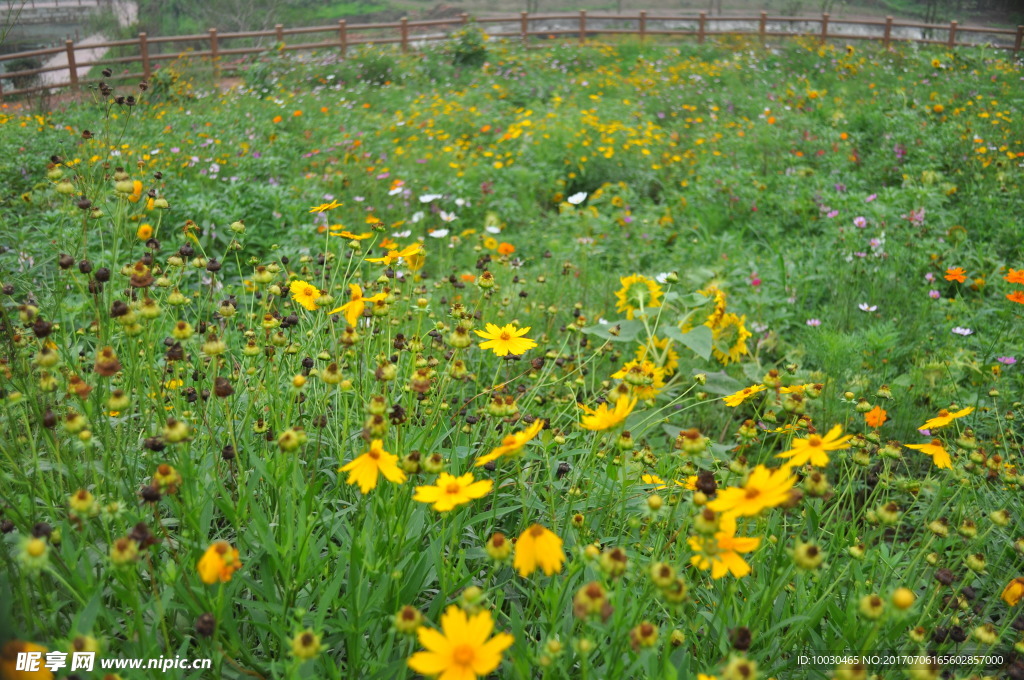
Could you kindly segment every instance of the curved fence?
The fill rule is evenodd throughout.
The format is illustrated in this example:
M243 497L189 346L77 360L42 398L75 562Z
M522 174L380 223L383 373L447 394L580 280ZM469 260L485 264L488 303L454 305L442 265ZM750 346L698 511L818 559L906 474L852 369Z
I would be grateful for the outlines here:
M239 65L238 57L265 52L271 49L288 51L336 50L343 59L350 47L361 45L398 45L402 51L414 50L431 41L445 40L453 29L468 23L472 17L465 13L449 19L353 24L341 19L335 25L291 28L280 25L266 31L220 33L214 28L203 34L151 37L142 32L134 39L77 44L67 39L65 46L0 55L0 69L14 63L16 68L0 70L0 98L66 88L76 89L101 80L89 74L100 68L121 69L105 79L148 79L163 62L186 56L211 59L218 74L235 70ZM892 16L880 20L833 18L827 13L812 17L769 16L765 11L756 16L673 15L643 11L636 14L580 13L547 13L473 17L491 39L512 39L529 46L551 38L577 38L580 42L603 35L635 35L642 40L664 37L694 37L699 43L722 36L754 36L762 39L810 35L821 41L867 40L880 42L886 47L898 41L956 47L985 45L1019 55L1024 41L1024 25L1013 29L960 25L956 20L944 25L893 20ZM41 67L21 68L32 60L42 61ZM113 49L118 56L106 56Z

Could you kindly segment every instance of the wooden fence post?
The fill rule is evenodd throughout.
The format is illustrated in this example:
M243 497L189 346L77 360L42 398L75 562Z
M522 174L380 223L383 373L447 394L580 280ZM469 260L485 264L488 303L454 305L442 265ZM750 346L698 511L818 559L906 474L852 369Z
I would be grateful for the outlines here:
M469 22L469 14L464 12L460 14L460 20L463 25L470 23Z
M956 38L957 28L958 22L954 20L950 24L949 34L948 41L948 47L952 48L956 46Z
M760 41L764 44L766 38L766 34L767 12L763 11L760 13L759 30Z
M582 44L585 42L586 34L586 10L580 10L579 15L579 43Z
M408 20L406 16L400 19L400 29L401 51L404 52L408 52Z
M524 47L528 45L529 32L528 17L528 12L522 11L520 14L520 26L521 40Z
M344 59L347 52L347 24L346 20L339 20L338 22L339 42L341 54Z
M220 75L219 60L219 54L217 30L216 28L209 28L209 33L211 60L213 64L214 76L215 78L219 79Z
M1014 57L1020 51L1024 42L1024 25L1018 25L1017 30L1013 51Z
M820 41L823 45L826 42L828 37L829 13L822 13L822 27L821 32Z
M143 79L148 81L151 76L151 67L148 48L147 36L147 32L140 32L138 38L139 38L140 52L143 70Z
M282 24L275 24L275 34L276 40L279 45L285 42L284 33L284 28Z
M699 12L698 33L698 43L703 45L705 39L706 12Z
M646 38L646 25L647 19L645 10L641 10L639 17L639 26L640 40L643 42Z
M888 50L890 46L893 21L893 16L886 16L886 22L884 31L883 44L884 48Z
M66 48L68 65L70 80L70 86L73 91L77 91L79 86L78 81L78 76L74 50L74 44L72 40L66 40L65 44Z

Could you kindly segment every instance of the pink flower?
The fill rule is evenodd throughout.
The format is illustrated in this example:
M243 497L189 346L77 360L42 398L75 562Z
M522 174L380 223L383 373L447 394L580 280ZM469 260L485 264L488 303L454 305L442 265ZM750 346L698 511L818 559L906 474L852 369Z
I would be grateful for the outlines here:
M933 289L928 292L930 298L934 299L938 299L941 297L941 293L937 290Z
M755 286L760 286L762 282L757 273L758 272L753 272L750 276L750 285Z
M865 202L872 202L877 199L877 194L870 194L865 200Z
M839 215L839 211L835 210L832 210L827 213L827 217L830 218L834 218Z
M812 327L816 327L820 326L821 322L820 319L815 318L811 318L806 321L806 325Z
M925 279L926 281L931 282L935 280L935 274L931 272L927 272L925 275Z
M854 218L853 222L856 227L861 229L866 228L867 224L867 220L864 216L859 216Z

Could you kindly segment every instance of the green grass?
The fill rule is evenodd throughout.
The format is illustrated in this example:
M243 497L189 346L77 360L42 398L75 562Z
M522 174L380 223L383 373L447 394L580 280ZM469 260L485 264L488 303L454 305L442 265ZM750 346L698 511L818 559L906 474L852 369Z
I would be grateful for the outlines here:
M997 654L1003 665L949 665L955 677L1007 675L1020 658L1019 606L1002 590L1024 572L1020 510L1022 386L1019 340L1024 306L1009 299L1024 263L1024 98L1020 66L983 50L851 49L796 40L769 47L736 39L702 46L605 42L530 50L482 41L470 30L420 56L373 48L305 57L266 55L247 63L239 87L218 93L204 63L174 63L155 76L133 109L97 99L41 115L2 109L0 143L0 432L0 637L62 650L96 643L103 658L210 657L212 671L171 671L175 678L413 677L406 660L422 646L393 617L410 605L435 629L449 605L488 613L514 639L495 674L515 678L740 677L742 663L755 663L760 678L831 678L836 665L800 666L800 651ZM837 426L854 440L810 465L792 467L797 494L782 493L761 512L737 518L737 535L759 539L743 556L752 572L718 579L699 560L730 527L705 504L733 495L759 466L781 471L779 454ZM521 541L535 522L558 534L565 562L527 576L486 549L495 532ZM484 496L442 513L415 499L416 487L436 484L440 470L494 483ZM374 439L396 457L408 476L361 493L342 466L369 450ZM535 345L511 361L480 347L486 324L524 328ZM638 398L626 420L599 432L580 427L585 411L626 393ZM208 585L198 564L216 540L238 548L241 568ZM540 419L546 426L519 453L483 468L474 462ZM372 301L351 331L343 310L354 284ZM941 410L974 409L927 436L916 430ZM935 436L952 458L949 469L905 444L927 444ZM369 262L421 242L425 257ZM651 573L664 565L682 581L686 598ZM766 387L735 407L721 399L753 384ZM585 616L589 583L603 599ZM311 285L316 310L298 302ZM158 542L140 546L142 523ZM147 191L168 204L147 206Z

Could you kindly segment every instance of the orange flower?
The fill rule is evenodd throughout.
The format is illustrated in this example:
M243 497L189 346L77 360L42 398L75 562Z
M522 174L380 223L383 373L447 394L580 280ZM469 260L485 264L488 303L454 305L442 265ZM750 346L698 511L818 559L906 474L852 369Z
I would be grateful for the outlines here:
M277 115L279 116L275 116L272 120L272 122L276 124L281 122L283 120L281 115Z
M960 267L952 267L947 269L944 278L948 281L955 281L961 283L965 282L966 274L964 269Z
M211 544L197 564L197 569L202 581L207 584L222 583L230 581L232 574L242 566L238 550L225 541L218 541Z
M516 249L512 244L505 242L501 242L497 248L498 253L502 255L509 255L514 253Z
M864 414L866 424L872 428L877 428L882 426L887 420L887 412L879 406L875 406L873 409Z
M1020 284L1024 284L1024 269L1017 270L1010 268L1009 272L1004 278L1007 282L1011 283Z
M1020 291L1018 290L1006 296L1009 300L1020 304L1024 304L1024 291Z

